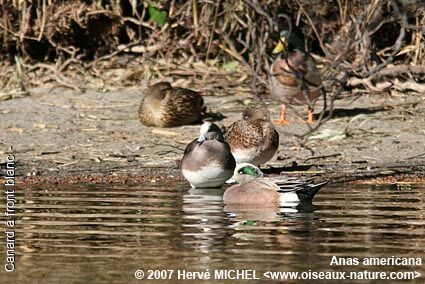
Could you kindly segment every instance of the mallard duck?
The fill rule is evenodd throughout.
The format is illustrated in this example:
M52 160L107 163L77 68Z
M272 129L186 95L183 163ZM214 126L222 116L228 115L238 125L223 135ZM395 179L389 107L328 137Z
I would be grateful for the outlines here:
M229 127L226 133L226 140L229 144L233 155L237 163L250 163L258 166L270 160L277 151L279 144L279 135L274 126L271 122L268 110L264 108L249 108L242 113L242 118L244 119L235 122Z
M186 148L181 163L182 173L185 178L190 184L192 188L212 188L221 186L232 176L236 163L229 146L225 141L222 133L219 127L215 124L208 121L201 126L199 138L192 141Z
M199 93L188 89L176 87L172 87L170 83L166 82L159 82L149 87L145 92L139 108L139 118L142 124L147 126L168 127L174 127L194 123L200 119L203 108L203 98Z
M322 83L321 76L316 66L315 61L311 55L305 51L304 46L301 39L293 34L285 30L280 33L280 38L278 43L274 49L272 54L279 54L279 57L275 59L271 66L270 78L272 94L282 102L282 106L280 119L274 122L281 124L287 124L289 123L285 116L286 110L285 104L300 105L307 105L308 108L307 123L313 123L313 111L314 103L321 94L321 87Z
M296 177L286 177L282 176L274 177L263 177L263 174L259 168L251 164L245 163L239 165L235 168L234 177L238 184L229 187L225 192L223 198L225 204L234 204L272 206L278 204L282 205L291 204L297 204L301 202L311 202L316 193L329 182L327 181L315 184L312 179L300 179Z

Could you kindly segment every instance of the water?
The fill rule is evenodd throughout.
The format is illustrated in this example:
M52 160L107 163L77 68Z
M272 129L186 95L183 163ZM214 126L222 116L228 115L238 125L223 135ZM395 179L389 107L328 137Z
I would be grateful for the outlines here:
M284 210L259 208L243 211L233 208L224 208L221 200L222 190L188 190L186 183L158 184L146 184L137 185L84 185L78 186L56 185L27 188L15 187L18 200L15 233L17 247L16 270L9 273L4 272L5 254L5 234L0 235L2 248L0 283L35 283L36 278L41 283L140 283L134 276L136 269L143 269L146 278L149 269L174 270L170 280L162 282L177 282L177 270L198 271L225 269L254 269L256 278L266 279L262 274L267 271L297 271L304 274L323 271L392 271L425 273L425 266L395 266L391 265L371 266L342 266L330 265L333 256L356 258L360 261L365 257L387 258L396 257L420 257L425 263L425 204L425 187L416 186L409 188L398 189L387 187L357 186L326 186L315 198L314 205L295 209L288 208ZM5 194L0 199L1 208L5 208ZM415 283L425 283L423 277L415 279ZM6 218L2 215L2 225Z

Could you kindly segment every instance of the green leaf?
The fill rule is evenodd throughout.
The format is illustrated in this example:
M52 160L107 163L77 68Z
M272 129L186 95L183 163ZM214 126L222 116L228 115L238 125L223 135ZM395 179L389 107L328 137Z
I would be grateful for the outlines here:
M165 25L166 21L166 17L167 13L165 11L161 11L157 9L154 5L150 4L149 6L149 10L150 20L151 20L158 25L162 27L163 26Z
M240 62L236 61L232 60L234 61L229 61L222 64L222 69L226 71L233 71L238 67L239 63Z

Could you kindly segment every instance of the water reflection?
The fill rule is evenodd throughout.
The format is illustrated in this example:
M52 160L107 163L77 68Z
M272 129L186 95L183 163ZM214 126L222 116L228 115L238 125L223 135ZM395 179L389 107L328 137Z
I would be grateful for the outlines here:
M190 244L194 250L196 249L203 253L208 253L214 249L214 245L220 242L225 236L225 232L223 229L223 224L225 219L225 215L222 210L222 197L224 190L220 189L189 189L183 197L183 204L182 208L184 213L182 226L183 228L182 236L186 244Z
M148 183L139 185L103 186L47 186L27 188L16 188L17 206L18 212L16 230L18 248L17 269L13 274L0 273L0 282L17 280L21 283L30 283L37 278L52 282L67 278L71 282L114 282L133 279L134 270L140 268L187 269L191 270L236 268L283 271L300 271L308 269L320 271L339 271L341 267L329 266L331 256L359 257L372 256L378 257L407 256L423 257L425 253L424 231L425 223L424 187L417 187L397 189L386 187L337 187L327 186L315 198L313 204L289 208L225 206L222 201L223 190L211 189L189 189L185 183L155 184ZM415 270L424 274L424 266L418 267L396 267L401 271ZM392 271L393 266L374 267L378 271ZM5 202L3 195L0 202Z

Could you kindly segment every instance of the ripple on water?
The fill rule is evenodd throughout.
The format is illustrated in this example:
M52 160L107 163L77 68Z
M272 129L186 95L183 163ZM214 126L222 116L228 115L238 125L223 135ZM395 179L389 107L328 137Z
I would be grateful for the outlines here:
M315 198L314 205L296 208L238 208L222 205L223 190L189 190L184 183L162 184L146 184L137 185L46 186L22 188L16 187L17 209L17 222L16 229L18 244L17 273L21 279L29 280L38 277L52 281L65 278L98 282L122 279L123 275L130 275L139 267L171 269L176 268L198 270L209 268L237 268L256 269L260 271L275 270L307 270L326 271L342 269L328 265L332 256L363 257L371 256L378 257L423 257L425 253L424 229L425 225L424 186L397 190L383 187L375 188L364 186L326 186ZM386 271L394 268L385 266L374 269ZM414 268L424 274L424 266ZM408 266L399 270L412 270ZM2 195L1 202L5 201Z

